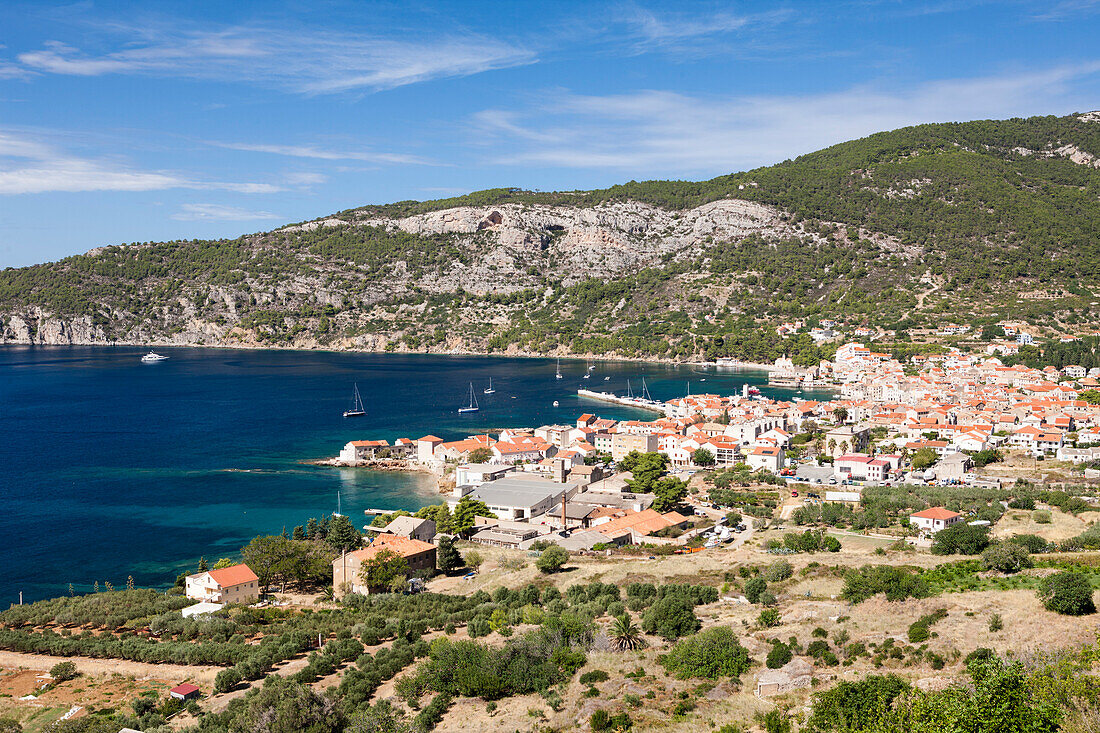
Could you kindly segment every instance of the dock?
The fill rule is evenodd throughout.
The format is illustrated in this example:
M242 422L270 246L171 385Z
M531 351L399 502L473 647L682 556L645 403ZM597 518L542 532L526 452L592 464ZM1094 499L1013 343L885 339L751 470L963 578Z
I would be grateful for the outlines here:
M582 388L577 390L578 396L600 401L666 414L670 413L671 407L662 402L654 400L646 400L642 398L621 396L608 392L601 392Z

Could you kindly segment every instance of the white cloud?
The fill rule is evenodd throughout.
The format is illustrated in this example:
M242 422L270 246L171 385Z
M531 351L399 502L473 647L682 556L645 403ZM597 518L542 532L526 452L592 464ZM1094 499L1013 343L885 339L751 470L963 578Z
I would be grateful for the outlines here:
M231 206L216 204L183 204L180 211L172 215L172 219L183 221L247 221L281 219L279 215L265 211L252 211Z
M113 160L98 160L72 154L30 137L0 130L0 194L28 194L52 192L125 191L148 191L178 188L231 191L241 193L271 193L283 190L281 186L266 183L207 181L193 179L173 172L137 170Z
M213 142L212 145L228 149L251 152L255 152L294 157L333 161L342 160L353 160L374 163L431 165L430 161L414 156L397 153L374 152L365 150L336 150L322 149L308 145L289 145Z
M487 145L492 145L499 164L534 164L581 168L613 168L649 177L682 174L716 174L768 164L868 134L920 123L1045 114L1060 110L1064 113L1095 106L1095 77L1100 70L1100 61L1021 74L930 82L890 92L866 85L837 92L800 96L702 97L657 90L606 96L575 95L565 91L544 95L553 102L520 110L487 110L473 120Z
M160 28L124 29L123 49L95 56L60 42L46 43L42 49L17 55L24 68L35 72L81 76L123 74L189 78L274 86L300 93L317 94L362 90L377 91L438 78L459 77L536 62L533 51L494 38L473 34L456 34L432 38L403 38L399 40L365 34L244 26L218 30L186 30Z

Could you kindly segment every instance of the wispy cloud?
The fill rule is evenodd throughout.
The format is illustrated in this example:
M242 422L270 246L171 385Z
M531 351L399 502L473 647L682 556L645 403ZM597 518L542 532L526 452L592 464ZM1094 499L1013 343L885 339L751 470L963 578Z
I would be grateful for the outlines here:
M179 211L170 217L175 220L186 221L248 221L282 219L279 215L265 211L253 211L231 206L205 203L207 204L182 204Z
M311 145L291 145L220 142L210 142L215 146L233 150L271 154L292 157L332 161L350 160L374 163L432 165L431 161L415 156L398 153L378 152L366 150L336 150L319 148Z
M536 62L533 51L495 38L462 32L433 38L392 38L355 33L249 26L210 30L183 30L163 28L116 28L122 37L113 40L118 50L96 55L54 40L37 49L16 56L24 71L80 76L116 74L188 78L273 86L299 93L312 94L383 90L434 79L464 76Z
M1040 4L1040 8L1033 16L1036 20L1051 21L1061 21L1085 15L1090 15L1100 12L1100 0L1061 0L1057 2L1044 2Z
M752 27L774 24L790 15L789 11L782 9L761 13L739 14L721 11L709 13L659 13L636 6L624 14L624 23L633 29L637 36L645 42L656 44L668 44L708 37L727 35Z
M112 159L96 159L73 154L27 135L0 130L0 194L30 194L52 192L125 191L148 191L181 188L230 191L240 193L271 193L283 190L282 186L267 183L243 182L203 181L169 171L142 171Z
M888 92L866 85L835 93L799 96L705 97L662 91L650 91L604 96L588 96L559 91L549 96L554 104L515 110L489 110L473 118L481 140L494 149L494 162L502 164L534 164L578 168L612 168L644 175L713 174L768 164L870 133L927 122L1007 117L1089 107L1100 66L1100 60L1024 74L930 82Z

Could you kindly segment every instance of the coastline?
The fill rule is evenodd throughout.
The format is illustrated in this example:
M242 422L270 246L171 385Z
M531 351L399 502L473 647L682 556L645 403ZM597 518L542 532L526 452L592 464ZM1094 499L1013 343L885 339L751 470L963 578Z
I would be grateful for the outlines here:
M25 347L79 347L200 348L234 350L261 351L322 352L374 355L389 355L460 356L526 359L561 359L579 361L594 361L708 367L717 369L750 370L770 372L782 371L775 365L734 360L724 364L704 361L654 357L632 357L615 354L577 353L538 353L527 351L485 351L470 349L451 349L431 350L350 348L326 346L254 344L240 343L182 343L166 341L143 341L99 341L56 343L34 343L15 341L1 341L0 347L16 346Z
M426 478L430 477L434 479L435 491L429 494L425 492L424 496L436 497L447 494L454 488L454 477L425 466L417 462L403 459L373 459L351 462L343 461L336 457L326 459L306 459L298 461L299 464L344 469L359 469L378 472L419 474ZM435 501L430 504L422 504L421 508L439 502Z

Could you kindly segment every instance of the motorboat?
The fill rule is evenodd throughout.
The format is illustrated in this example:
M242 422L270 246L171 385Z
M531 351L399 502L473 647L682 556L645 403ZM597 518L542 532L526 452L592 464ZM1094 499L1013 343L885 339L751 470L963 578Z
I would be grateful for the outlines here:
M157 362L168 359L169 357L162 355L155 353L157 352L150 351L145 355L141 357L141 361L148 363L153 362Z

